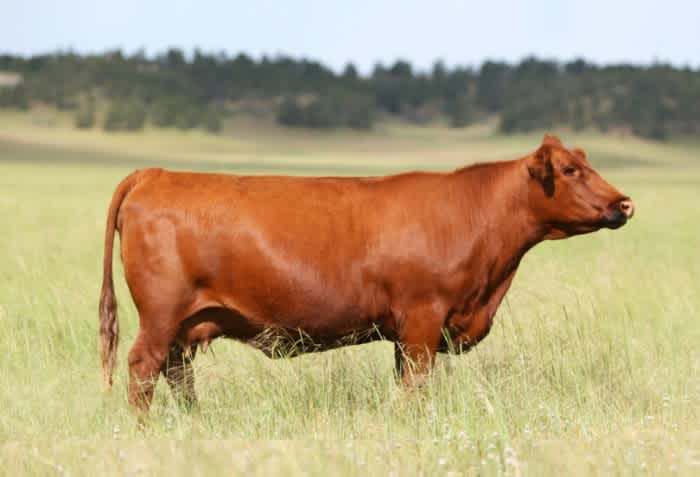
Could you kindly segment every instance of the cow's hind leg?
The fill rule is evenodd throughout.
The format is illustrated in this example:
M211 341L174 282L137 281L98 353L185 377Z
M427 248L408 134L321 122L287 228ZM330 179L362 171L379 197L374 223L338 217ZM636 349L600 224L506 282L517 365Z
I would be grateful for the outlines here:
M405 358L403 348L399 342L394 342L394 375L396 380L400 381L403 375L403 364Z
M195 389L195 382L194 371L192 363L195 357L197 346L191 346L189 355L181 345L175 344L170 350L165 362L161 370L167 381L171 389L173 396L180 407L188 411L195 409L198 405Z
M140 414L141 421L148 412L153 395L156 382L169 354L170 349L174 343L175 331L169 326L162 326L155 329L151 326L144 327L145 323L151 324L159 322L145 320L142 315L141 328L135 342L128 355L129 371L129 386L128 390L129 402ZM159 324L169 323L164 320Z

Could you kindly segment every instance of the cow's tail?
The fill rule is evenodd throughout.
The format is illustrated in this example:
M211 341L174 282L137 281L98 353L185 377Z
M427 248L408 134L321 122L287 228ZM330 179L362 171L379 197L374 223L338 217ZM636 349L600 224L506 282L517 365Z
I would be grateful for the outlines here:
M116 364L116 357L119 338L119 328L117 316L117 304L114 289L112 266L113 245L119 209L125 197L135 184L138 175L138 171L128 176L119 184L114 193L109 208L107 219L104 243L103 277L99 309L100 331L100 349L105 391L111 389L112 383L112 374Z

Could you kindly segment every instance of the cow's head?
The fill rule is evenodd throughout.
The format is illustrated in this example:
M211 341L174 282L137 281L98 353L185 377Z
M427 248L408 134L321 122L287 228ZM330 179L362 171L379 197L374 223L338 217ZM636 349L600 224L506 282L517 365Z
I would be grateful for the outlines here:
M595 171L587 160L585 152L577 148L569 150L565 148L556 136L545 135L542 145L531 155L525 158L530 178L529 196L530 206L538 222L544 226L546 233L546 238L555 239L592 232L602 228L616 229L625 224L634 214L634 205L631 200L606 181Z

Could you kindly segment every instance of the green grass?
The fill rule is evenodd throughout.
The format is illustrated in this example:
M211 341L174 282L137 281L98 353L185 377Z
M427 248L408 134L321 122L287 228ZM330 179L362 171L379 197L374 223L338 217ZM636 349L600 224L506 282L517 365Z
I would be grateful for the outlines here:
M393 383L391 345L382 342L275 362L236 342L218 341L195 362L201 411L194 415L180 413L163 382L158 385L148 428L141 434L126 404L126 354L136 332L137 316L118 265L116 275L122 337L115 389L110 396L102 396L97 341L97 314L105 214L114 186L132 169L148 163L195 169L306 174L368 174L416 168L445 169L472 161L516 157L535 149L540 135L497 138L487 128L456 131L386 126L368 136L341 131L328 137L268 129L262 134L244 126L221 137L149 131L134 137L75 132L59 125L47 126L5 115L0 117L0 258L0 464L3 474L134 475L565 475L697 475L700 471L700 266L698 192L700 188L700 147L691 143L660 145L623 137L562 134L567 143L583 145L606 177L635 199L639 213L627 227L564 241L543 243L526 256L489 337L467 356L441 357L429 387L409 393Z

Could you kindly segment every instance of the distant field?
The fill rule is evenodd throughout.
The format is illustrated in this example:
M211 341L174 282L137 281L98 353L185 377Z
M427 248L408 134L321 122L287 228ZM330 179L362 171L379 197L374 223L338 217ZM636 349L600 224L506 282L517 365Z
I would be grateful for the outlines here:
M221 136L171 131L148 131L134 135L76 131L67 126L68 118L49 112L26 115L0 114L0 350L0 466L6 474L127 475L350 475L699 475L700 469L700 245L699 237L700 145L689 143L655 144L628 137L562 133L565 143L584 147L605 176L635 199L639 213L627 227L565 241L544 243L527 256L499 313L491 336L465 357L441 357L431 384L422 392L406 393L393 382L391 345L379 343L272 362L258 352L233 342L219 341L195 362L202 411L192 417L177 410L164 383L159 383L148 429L140 435L126 404L126 354L136 334L137 317L118 265L115 273L122 336L115 390L111 396L102 396L97 348L97 314L105 214L114 186L132 169L146 165L205 170L307 174L372 174L420 168L445 170L474 161L513 158L534 150L542 134L497 137L487 124L462 131L386 125L371 133L303 133L232 122Z

